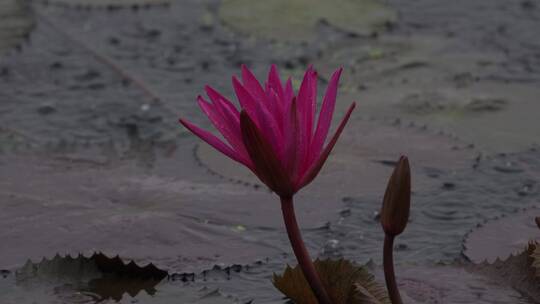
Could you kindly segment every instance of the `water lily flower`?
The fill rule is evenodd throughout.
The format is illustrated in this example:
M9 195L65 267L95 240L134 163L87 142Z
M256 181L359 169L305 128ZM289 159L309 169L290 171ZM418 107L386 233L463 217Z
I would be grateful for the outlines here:
M225 141L182 118L180 121L185 127L219 151L250 169L258 178L280 197L285 224L293 249L306 278L320 303L329 304L330 300L312 263L301 237L294 213L293 195L312 181L318 174L336 143L356 104L352 103L331 139L325 144L330 127L335 106L338 84L342 69L335 71L330 80L317 118L316 120L317 98L317 73L311 66L307 69L297 94L293 90L292 82L290 77L284 84L281 80L276 66L272 64L266 81L263 86L244 64L241 68L241 81L233 76L232 84L240 106L240 110L229 100L208 85L205 90L211 102L206 101L201 95L197 98L200 107L223 137Z
M407 156L401 156L388 182L387 188L383 199L383 203L381 211L381 224L385 233L383 252L383 265L388 293L393 304L402 304L402 300L397 285L395 277L393 258L393 250L394 238L403 232L408 222L410 210L411 192L411 179L409 162Z

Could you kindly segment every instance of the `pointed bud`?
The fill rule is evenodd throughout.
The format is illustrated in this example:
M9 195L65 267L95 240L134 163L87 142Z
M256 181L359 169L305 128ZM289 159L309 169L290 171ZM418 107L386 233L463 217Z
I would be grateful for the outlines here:
M538 227L539 229L540 227L540 217L535 217L535 221Z
M394 236L401 234L404 230L407 224L409 216L411 192L411 182L409 162L406 156L401 156L389 180L383 201L381 212L381 223L386 234Z

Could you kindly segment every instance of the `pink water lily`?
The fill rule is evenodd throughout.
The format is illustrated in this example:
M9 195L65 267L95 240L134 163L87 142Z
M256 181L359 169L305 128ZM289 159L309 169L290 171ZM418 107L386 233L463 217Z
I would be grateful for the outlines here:
M233 103L207 85L205 89L211 103L199 95L198 100L199 105L226 142L211 133L200 128L184 119L179 119L183 125L206 142L224 154L247 167L274 192L280 196L283 216L288 235L296 257L307 281L320 304L331 304L332 301L313 264L302 239L294 212L293 195L316 177L329 155L355 107L355 103L352 103L331 139L325 144L330 127L335 106L338 83L342 69L335 71L329 82L316 123L317 93L317 74L310 66L306 71L297 95L294 91L290 77L283 85L276 67L272 65L264 87L246 67L242 65L242 82L233 76L232 83L242 110L239 111Z
M214 135L198 127L184 119L179 120L184 126L212 146L232 159L246 166L256 175L273 191L280 196L291 196L314 179L322 167L354 109L356 103L352 104L329 142L324 146L330 127L335 106L338 83L342 69L335 71L330 80L316 124L317 74L311 67L306 71L298 92L295 96L290 78L283 84L278 73L276 66L272 65L264 87L246 67L242 65L242 82L235 77L231 80L241 108L239 112L234 104L209 86L205 88L211 103L199 95L198 102L200 107L223 137L226 143Z

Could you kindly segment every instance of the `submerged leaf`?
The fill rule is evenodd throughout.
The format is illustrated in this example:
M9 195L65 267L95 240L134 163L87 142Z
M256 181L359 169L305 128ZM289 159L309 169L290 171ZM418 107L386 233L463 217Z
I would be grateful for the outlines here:
M365 267L357 265L347 260L342 259L338 260L317 260L313 263L331 299L333 304L377 304L390 303L387 296L385 288L376 282L373 275L369 273ZM292 268L288 265L283 274L281 275L274 274L273 280L274 286L278 289L286 296L297 304L317 304L317 301L303 274L301 269L297 266Z

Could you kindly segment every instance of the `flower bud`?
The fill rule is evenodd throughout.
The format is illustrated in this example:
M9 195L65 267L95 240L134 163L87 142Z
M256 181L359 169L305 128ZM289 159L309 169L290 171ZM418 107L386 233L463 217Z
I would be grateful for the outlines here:
M409 216L411 192L411 182L409 162L406 156L401 156L389 180L383 201L381 212L381 223L386 234L393 236L401 234L404 230L407 224Z

